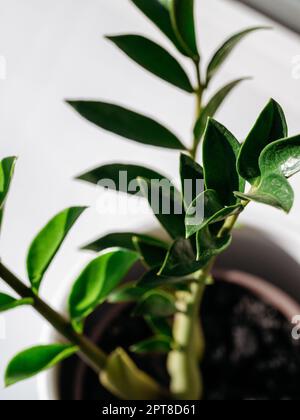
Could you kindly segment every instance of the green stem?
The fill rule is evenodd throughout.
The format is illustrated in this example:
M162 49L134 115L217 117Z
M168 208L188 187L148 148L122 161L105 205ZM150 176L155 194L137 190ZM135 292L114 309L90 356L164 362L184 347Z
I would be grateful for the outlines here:
M10 286L21 298L31 298L34 302L33 306L38 313L44 318L65 338L73 344L80 348L80 356L97 374L106 367L107 358L106 354L102 351L88 339L84 336L76 333L70 323L63 317L55 311L42 300L34 294L32 290L29 288L1 263L0 264L0 276L6 284Z

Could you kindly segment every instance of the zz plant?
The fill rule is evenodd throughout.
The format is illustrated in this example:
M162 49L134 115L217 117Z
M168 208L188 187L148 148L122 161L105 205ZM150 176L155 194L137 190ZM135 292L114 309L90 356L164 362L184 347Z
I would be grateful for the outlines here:
M30 377L56 364L77 352L97 373L102 384L116 396L123 399L200 399L203 391L200 368L205 348L199 313L204 290L213 283L212 270L216 257L230 246L233 228L240 214L251 200L290 212L293 204L294 195L288 179L300 170L300 136L289 137L285 117L281 108L273 99L266 105L246 139L242 144L224 126L212 118L229 93L244 79L237 79L219 90L208 100L204 100L204 95L212 80L232 51L245 36L261 28L250 28L230 37L214 54L202 76L200 68L200 54L196 39L193 0L131 0L169 39L179 53L190 60L196 74L195 86L181 64L166 50L152 41L139 35L111 36L107 38L138 64L157 76L196 98L196 116L191 145L187 146L174 134L159 123L147 117L112 104L96 101L67 101L85 119L104 129L136 142L180 151L180 175L182 182L182 192L173 186L167 193L172 205L169 214L159 211L155 215L169 236L169 242L133 232L112 233L84 247L98 255L83 270L75 282L70 294L68 307L69 319L63 318L42 300L39 293L45 273L69 232L85 208L79 207L66 209L54 217L35 238L29 249L27 263L29 286L22 282L1 262L0 275L3 281L15 291L19 298L0 294L0 311L6 311L24 305L30 305L46 319L65 339L65 343L34 347L17 355L8 365L4 381L7 386ZM134 303L133 316L144 318L153 330L153 337L144 342L136 343L128 351L120 347L110 354L106 354L84 335L84 320L103 302L115 304L130 302ZM152 206L148 188L153 179L159 180L166 179L163 175L144 167L116 163L97 168L80 176L79 179L97 184L101 179L110 178L122 192L119 180L119 171L127 171L128 181L138 181L140 192ZM160 352L168 354L167 367L170 378L170 389L164 389L155 380L136 366L129 353L143 353ZM11 157L3 160L0 166L0 199L1 219L17 159ZM121 284L124 277L138 260L144 262L146 273L136 283ZM185 180L192 180L192 194L185 194ZM199 146L202 145L202 167L197 159ZM180 213L174 210L179 201L184 204ZM203 180L204 188L197 193L198 184ZM195 208L204 210L195 218Z

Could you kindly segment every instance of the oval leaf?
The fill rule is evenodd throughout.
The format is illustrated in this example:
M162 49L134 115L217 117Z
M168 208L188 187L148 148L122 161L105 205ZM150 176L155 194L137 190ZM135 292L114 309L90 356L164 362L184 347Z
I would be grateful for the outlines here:
M137 35L123 35L119 36L107 37L115 44L126 54L137 63L147 70L164 80L177 87L189 93L193 93L194 90L188 77L185 71L175 58L170 53L160 46L147 38Z
M153 317L147 316L149 317L145 317L145 319L147 323L153 332L155 334L160 337L166 337L169 341L173 338L173 334L172 330L171 323L168 322L168 319L162 318Z
M136 307L134 311L134 316L144 316L165 317L172 316L176 311L175 300L172 295L162 291L150 291L143 297Z
M34 304L34 300L32 298L20 299L19 300L12 297L8 295L1 293L0 294L0 313L3 312L25 305L32 305Z
M203 145L203 159L204 173L206 188L216 191L220 200L223 205L228 206L236 204L236 199L233 192L238 190L243 192L245 184L239 176L236 169L236 163L240 148L240 145L238 141L224 126L210 118L205 133Z
M130 283L119 288L114 291L108 296L107 301L110 303L123 303L139 301L144 294L148 292L149 289L140 287L137 286L136 283Z
M249 34L255 31L265 29L271 29L267 27L254 27L242 31L230 37L217 51L209 63L207 70L206 85L208 85L210 81L237 45L242 40Z
M171 349L172 348L171 344L170 339L169 339L165 337L155 337L138 343L130 347L130 351L134 353L140 354L155 353L168 353Z
M190 240L180 239L175 241L170 250L167 256L159 274L163 276L175 277L184 277L193 274L203 268L206 262L205 263L197 261L195 253Z
M282 174L284 177L289 178L294 175L300 171L300 135L294 137L283 139L272 143L265 148L262 153L259 159L259 165L261 173L263 177L269 173L275 173Z
M230 245L232 241L232 236L230 235L221 238L215 237L217 236L212 235L208 227L207 227L198 232L197 237L197 260L206 262L216 256L224 252Z
M5 375L5 382L6 386L10 386L16 383L32 377L39 373L52 367L74 354L79 350L77 347L69 345L53 344L54 345L42 346L38 346L24 351L16 356L8 365Z
M182 201L181 196L171 184L166 182L162 185L156 181L139 178L139 183L143 194L148 201L157 219L173 239L185 236L185 227L184 222L185 218L185 214Z
M42 230L36 237L30 247L27 258L27 271L32 287L35 292L38 292L42 280L45 273L70 230L79 217L86 208L84 207L73 207L63 211L54 217Z
M264 204L274 207L289 213L292 208L294 201L294 193L292 188L286 178L281 175L277 174L270 174L263 178L258 186L251 189L249 193L245 194L239 193L237 191L236 196L245 200L253 201Z
M159 180L167 179L165 176L151 169L136 165L124 164L117 163L102 166L77 177L77 179L89 182L103 187L137 196L140 189L137 181L137 177L141 177L152 180Z
M143 241L151 241L152 244L158 247L164 248L168 249L168 244L158 239L153 237L132 232L123 232L119 233L112 233L98 239L90 244L83 247L82 249L87 250L98 252L111 248L121 248L130 250L135 251L136 247L134 242L134 238L137 238Z
M116 396L125 400L160 400L164 398L164 393L158 384L148 375L143 371L138 368L123 349L119 348L108 357L106 369L101 372L100 377L100 382Z
M207 105L203 108L194 128L194 135L197 140L198 138L198 144L199 144L204 134L208 119L214 116L224 101L232 91L236 87L242 82L250 78L243 78L232 82L228 84L218 91L209 101Z
M135 244L137 252L139 253L147 267L152 268L162 264L165 258L166 254L169 248L167 247L158 246L156 241L152 242L150 238L143 239L138 237L134 237L133 240Z
M107 297L124 278L133 265L138 259L137 253L121 249L106 252L99 256L90 263L86 267L75 282L69 298L69 311L71 318L74 322L74 325L80 328L81 321L86 317L99 305L104 301Z
M170 9L169 0L131 0L153 23L170 39L175 46L182 54L187 55L186 51L178 40L173 29L170 14Z
M256 183L261 174L259 163L259 157L266 146L275 141L287 137L288 130L286 121L283 110L277 102L271 99L258 118L253 128L245 141L242 145L238 159L238 163L237 165L240 176L247 180L252 184Z
M143 144L165 148L181 150L185 150L185 148L175 135L159 123L147 117L126 109L122 107L108 103L92 101L67 101L81 116L97 126L114 133L118 135Z
M220 202L218 197L215 191L211 190L207 190L198 196L194 201L189 208L186 213L186 237L189 238L209 224L221 222L230 216L238 214L243 210L243 206L239 203L235 205L229 206L224 207Z
M185 205L187 208L191 203L197 196L203 192L204 186L204 175L202 167L197 163L193 159L187 155L181 153L180 164L180 173L182 189Z
M173 27L180 43L189 56L195 61L199 61L199 55L197 46L195 26L194 17L194 0L170 0L171 14Z

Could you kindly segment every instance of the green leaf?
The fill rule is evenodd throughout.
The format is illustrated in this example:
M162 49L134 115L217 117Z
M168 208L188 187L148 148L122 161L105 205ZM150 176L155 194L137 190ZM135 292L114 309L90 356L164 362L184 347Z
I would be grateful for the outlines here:
M175 46L182 54L187 55L186 51L178 40L173 29L170 14L170 4L169 0L131 0L158 28L170 39Z
M166 254L168 250L168 246L166 247L158 246L156 240L152 241L151 238L145 238L143 239L138 237L134 237L133 240L135 244L136 249L141 256L145 264L150 268L155 267L162 264L165 258Z
M197 140L198 138L198 144L199 144L204 134L208 119L214 117L214 116L224 101L232 91L237 86L242 82L250 78L241 78L230 83L225 86L218 91L209 101L207 105L203 108L194 128L194 135Z
M69 312L75 326L79 328L82 321L87 316L99 305L104 302L108 295L119 285L133 265L138 259L137 253L131 251L119 249L103 253L87 265L75 282L69 298Z
M196 198L187 210L185 223L186 225L186 237L189 238L197 232L202 229L209 224L221 222L230 216L238 214L243 210L243 206L239 203L234 205L225 207L220 203L219 198L217 194L214 190L206 190Z
M114 133L118 135L143 144L165 148L179 150L185 150L185 146L179 141L177 137L166 128L159 123L147 117L116 105L102 102L90 101L67 101L81 116L97 126Z
M139 188L136 178L141 177L149 179L161 180L166 179L166 177L151 169L136 165L124 164L117 163L102 166L94 169L77 177L77 179L85 181L118 191L138 196Z
M236 196L240 198L245 200L249 200L268 205L279 209L289 213L293 205L294 201L294 193L292 188L289 183L282 175L275 174L271 174L263 178L260 183L258 187L253 187L248 194L244 194L236 192Z
M6 386L10 386L16 383L32 377L45 370L49 369L75 353L79 350L77 347L70 345L52 344L54 345L39 346L31 348L20 353L9 363L5 375L5 382Z
M134 345L130 347L130 351L134 353L140 354L155 353L168 353L171 349L172 348L171 343L169 338L163 337L157 336L159 337L154 337L147 340L145 340Z
M300 171L300 135L295 137L278 140L268 145L261 154L259 160L259 168L261 175L260 182L253 186L249 193L242 196L242 198L259 202L281 209L288 213L292 208L294 200L294 194L292 188L286 179ZM238 192L236 195L239 196Z
M3 159L0 163L0 227L1 227L4 209L5 203L10 186L17 158L15 157L10 157Z
M27 271L32 287L35 292L38 292L41 282L46 271L57 253L70 230L79 217L86 208L84 207L73 207L63 211L57 215L41 230L32 243L29 250L27 258Z
M3 312L25 305L31 305L35 302L32 298L20 299L19 300L12 297L8 295L1 293L0 294L0 313Z
M205 262L222 253L229 247L232 241L232 236L230 235L224 236L226 237L219 238L211 234L209 227L207 227L198 232L197 237L197 260Z
M144 295L136 307L134 311L134 316L144 316L161 317L165 317L172 316L176 311L175 300L173 296L166 292L156 290L158 291L151 291Z
M182 277L187 276L193 274L201 269L206 263L196 261L196 256L194 251L190 240L180 239L175 241L170 250L167 256L159 274L163 276L176 277Z
M168 286L173 286L177 284L185 283L190 282L190 279L183 279L179 277L171 277L162 275L158 275L158 273L160 269L160 267L155 267L142 276L142 277L137 283L138 286L143 288L154 289L161 287Z
M100 382L117 397L124 400L159 400L163 399L163 392L159 385L148 375L143 371L138 368L123 349L119 348L108 357L106 369L100 373Z
M238 175L236 167L236 163L240 148L240 145L238 141L223 125L212 119L210 119L206 129L203 144L203 160L205 184L207 189L215 190L222 204L228 206L236 204L236 198L233 193L235 191L244 191L244 182Z
M188 207L195 198L203 191L204 175L202 167L190 157L184 154L181 154L180 161L180 173L182 189L183 194L184 198L185 206Z
M123 303L139 301L140 299L148 290L147 288L138 287L135 283L129 283L119 288L114 291L108 296L107 301L110 303Z
M259 163L259 157L266 146L277 140L287 137L288 132L286 120L282 109L278 103L272 99L271 99L258 118L253 128L241 148L237 165L240 176L247 180L252 184L256 183L261 174Z
M242 31L236 34L231 37L218 49L209 63L207 70L206 85L208 85L210 81L234 49L239 43L242 40L249 34L255 31L265 29L271 29L267 27L254 27Z
M159 336L168 338L169 340L173 338L173 334L171 325L170 324L167 319L148 316L146 316L145 319L151 329L154 333L154 334Z
M17 158L15 157L10 157L3 159L0 163L0 209L2 209L4 205L11 182L16 162Z
M123 35L119 36L107 37L133 60L144 68L162 79L179 88L189 93L193 93L194 89L185 71L175 58L170 53L160 46L147 38L137 35Z
M300 171L300 135L297 136L276 141L267 146L263 151L259 159L259 165L261 173L263 177L267 174L275 173L282 174L284 177L289 178Z
M87 250L98 252L111 248L121 248L136 251L136 247L134 242L134 238L137 238L143 241L151 241L152 244L162 248L168 248L168 244L156 238L146 235L136 233L132 232L123 232L119 233L115 233L109 234L83 247L82 249Z
M180 43L189 56L195 61L199 61L199 54L197 46L195 26L194 17L194 0L170 0L169 4L171 8L171 17L174 30Z
M181 195L173 188L172 184L166 182L162 185L156 182L141 178L139 178L139 182L143 196L148 199L149 204L158 220L172 238L185 237L185 227L184 223L185 217Z

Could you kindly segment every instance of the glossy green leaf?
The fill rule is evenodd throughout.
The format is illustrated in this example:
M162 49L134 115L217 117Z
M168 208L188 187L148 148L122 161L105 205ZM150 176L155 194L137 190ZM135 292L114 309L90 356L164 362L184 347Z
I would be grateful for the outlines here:
M71 318L74 322L74 325L80 328L81 321L91 313L97 306L101 304L114 289L119 285L133 265L138 259L137 253L131 251L120 249L109 251L103 253L87 265L75 282L69 298L69 311Z
M73 207L63 211L54 217L40 232L33 241L29 249L27 260L27 271L33 290L37 293L44 275L70 230L79 217L86 208L84 207Z
M177 37L180 43L189 56L194 60L197 61L199 60L199 55L197 46L195 26L194 15L194 0L170 0L169 4L170 4L172 24Z
M171 20L170 11L170 4L169 0L131 0L158 28L170 39L175 46L182 54L187 55L186 51L178 40L173 28Z
M207 70L206 85L208 85L213 76L214 76L225 61L239 43L242 40L249 34L253 33L255 31L265 29L270 29L267 27L253 27L240 32L232 36L218 49L209 63Z
M136 283L129 283L115 290L108 296L107 301L110 303L123 303L139 301L141 297L150 289L137 286Z
M139 254L141 255L142 259L146 265L150 268L155 267L162 264L165 258L166 254L168 250L168 247L162 247L161 245L157 245L157 240L152 241L151 238L147 238L133 237L133 241Z
M193 93L194 89L185 71L176 59L166 50L152 41L144 37L137 35L123 35L119 36L107 37L133 60L144 68L162 79L179 88L189 93Z
M244 182L238 175L236 167L236 163L240 148L240 145L238 141L223 125L212 119L210 119L205 132L203 144L203 160L205 184L207 189L215 190L222 204L228 206L236 204L236 199L233 193L235 191L244 191Z
M147 374L138 368L123 349L117 348L108 358L106 369L100 373L100 381L104 387L112 392L112 394L124 400L159 400L163 399L164 393L158 384Z
M158 183L145 179L139 178L140 187L143 194L148 201L150 206L154 212L155 216L172 238L185 237L185 227L184 223L185 217L181 195L173 188L170 188L170 184L166 183L162 186Z
M14 309L20 306L28 305L32 305L34 302L34 300L30 298L22 299L16 299L8 295L1 293L0 294L0 313Z
M209 227L207 227L198 232L197 237L197 260L205 262L218 255L224 252L230 245L232 240L231 234L221 238L219 238L211 234Z
M150 118L116 105L102 102L90 101L67 101L81 116L97 126L121 136L139 143L170 149L185 150L185 148L178 138L166 128L159 123Z
M286 120L282 109L278 103L272 99L263 110L250 133L241 148L238 160L238 165L237 165L240 176L247 180L252 184L256 183L261 174L259 163L259 157L266 146L275 141L287 137L288 132Z
M195 199L186 212L186 218L185 222L186 226L186 237L189 238L197 232L202 229L209 224L221 222L230 216L238 214L243 210L243 206L239 203L231 206L223 206L219 200L217 193L213 190L206 190Z
M254 185L248 194L244 194L242 198L270 205L288 212L291 210L294 200L294 193L289 183L286 179L300 171L300 135L295 137L279 140L270 144L264 149L259 158L260 182Z
M134 311L134 316L142 316L165 317L172 316L176 311L175 300L173 296L163 291L150 291L142 298L136 307Z
M198 138L198 144L199 144L204 134L208 119L214 117L216 113L225 100L235 87L236 87L242 82L250 78L242 78L232 82L228 84L222 88L212 97L204 108L203 108L194 128L194 135L197 140Z
M173 277L161 275L158 275L159 270L160 272L161 267L156 267L146 272L142 277L137 283L138 286L143 288L154 289L166 286L166 287L171 286L171 287L177 284L190 282L190 279L183 279L179 277Z
M180 161L180 173L182 189L183 194L184 198L185 206L188 207L191 203L197 196L203 192L204 186L204 175L202 167L190 157L184 154L181 154Z
M259 159L259 165L262 176L264 177L268 174L275 173L282 174L284 177L289 178L300 171L300 135L294 137L283 139L272 143L265 148L262 153Z
M5 203L10 186L17 158L15 157L10 157L3 159L0 163L0 227L1 227L4 209Z
M133 195L139 195L139 187L136 178L141 177L149 179L160 180L166 179L165 176L151 169L136 165L124 164L117 163L115 164L110 164L99 167L92 170L77 177L77 179L99 185L103 187Z
M182 277L190 275L200 270L205 264L196 260L196 256L194 250L190 241L185 239L180 239L175 241L170 250L167 256L159 274L163 276L175 277Z
M5 375L5 385L10 386L16 383L32 377L45 370L49 369L74 354L79 350L77 347L70 345L55 344L51 345L34 347L19 353L16 357L12 359L7 368Z
M276 174L271 174L263 178L260 183L258 187L253 187L250 192L246 194L236 193L236 196L245 200L253 201L271 206L282 210L289 214L294 202L294 193L292 188L289 183L282 175Z
M171 325L166 318L161 318L146 316L145 319L154 334L159 336L169 338L167 339L171 339L173 338L173 334Z
M134 353L140 354L155 353L168 353L171 349L172 348L170 340L168 339L169 338L157 336L159 337L154 337L147 340L145 340L134 345L130 347L130 351Z
M136 247L133 239L137 238L144 241L151 241L152 244L158 247L167 248L168 244L156 238L150 236L132 232L122 232L120 233L114 233L106 235L91 243L83 247L84 250L89 250L97 252L97 253L110 248L121 248L130 250L135 251Z

